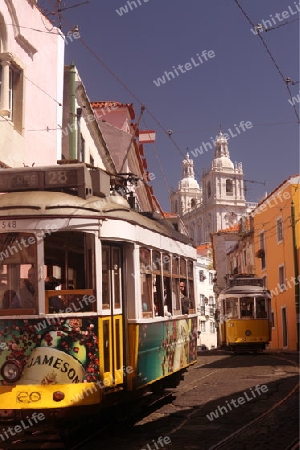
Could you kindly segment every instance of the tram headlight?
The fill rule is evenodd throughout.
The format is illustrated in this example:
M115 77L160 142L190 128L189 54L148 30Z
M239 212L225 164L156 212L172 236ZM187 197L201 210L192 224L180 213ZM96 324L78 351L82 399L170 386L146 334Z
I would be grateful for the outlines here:
M0 371L2 376L6 382L12 383L18 380L21 376L22 371L22 367L20 363L18 361L12 360L7 360L2 366Z
M250 330L246 330L245 332L246 336L251 336L251 334L252 334Z

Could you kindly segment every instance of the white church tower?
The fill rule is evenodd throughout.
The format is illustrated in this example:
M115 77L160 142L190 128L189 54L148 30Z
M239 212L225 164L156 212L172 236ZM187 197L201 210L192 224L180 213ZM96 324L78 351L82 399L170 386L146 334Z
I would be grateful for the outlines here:
M188 153L183 163L183 177L178 186L178 190L172 193L171 198L171 209L173 213L177 213L182 220L190 236L197 245L210 241L210 234L231 226L237 223L240 218L246 214L246 203L244 195L244 187L242 162L234 165L230 158L227 140L220 131L215 142L215 153L211 168L208 172L203 172L202 179L202 188L200 188L198 183L194 176L193 160L190 159Z
M206 242L210 240L210 233L232 226L246 213L246 203L244 193L244 186L242 162L234 165L230 158L227 140L220 131L215 142L215 154L210 171L203 173L202 179L203 195L203 200L202 207L205 225L204 236Z
M178 185L178 189L171 194L171 212L178 214L179 216L183 216L191 210L195 208L200 206L202 198L201 190L197 181L195 178L193 162L189 157L189 153L187 153L186 157L183 161L182 166L182 178Z

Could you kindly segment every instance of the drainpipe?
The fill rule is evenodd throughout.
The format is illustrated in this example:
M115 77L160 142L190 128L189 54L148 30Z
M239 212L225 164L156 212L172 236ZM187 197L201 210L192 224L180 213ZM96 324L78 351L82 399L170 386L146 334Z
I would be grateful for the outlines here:
M77 159L76 142L76 110L75 112L76 100L75 90L76 74L75 65L72 63L70 67L70 123L69 146L69 159Z
M77 157L78 161L84 162L83 156L82 154L81 135L81 122L82 112L82 108L77 108L76 119L77 117Z
M297 253L297 244L296 240L295 223L295 212L294 203L292 199L291 204L291 219L292 235L293 257L294 261L295 293L295 298L296 316L297 338L297 348L299 351L299 333L300 335L299 329L300 325L299 320L300 322L299 311L299 271Z

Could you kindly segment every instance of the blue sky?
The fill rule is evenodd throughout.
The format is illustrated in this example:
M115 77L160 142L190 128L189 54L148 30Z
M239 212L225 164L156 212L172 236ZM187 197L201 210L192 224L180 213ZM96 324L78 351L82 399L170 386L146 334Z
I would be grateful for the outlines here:
M99 57L109 68L150 111L166 130L173 130L172 136L180 151L146 111L140 129L155 129L157 133L156 143L144 145L149 169L156 176L152 183L156 196L165 210L170 210L168 190L176 186L181 177L181 162L188 147L191 151L215 137L221 124L224 133L230 128L236 136L229 139L229 147L231 160L243 163L245 179L266 182L266 186L248 182L247 201L256 201L262 197L265 191L271 191L290 175L299 173L299 125L293 108L288 101L288 91L259 38L250 31L251 25L232 0L138 0L141 5L120 16L116 10L129 4L124 0L90 0L90 3L63 12L63 30L65 34L73 25L78 24L82 40L98 57L93 55L79 39L66 46L66 65L74 59L91 101L114 100L134 104L138 117L141 104L99 63ZM299 13L295 5L300 0L238 0L255 24L273 18L273 26L291 23L261 34L285 78L289 77L295 82L299 82ZM214 152L210 150L193 158L198 181L203 170L210 167ZM174 65L179 75L159 87L154 82L166 72L174 71ZM198 66L191 64L191 58L199 62L197 58L204 50L214 52L214 56ZM72 6L85 0L64 0L61 7ZM241 121L252 123L252 127L243 132L239 126ZM300 84L289 85L294 97L299 94ZM189 63L193 66L182 74L177 66ZM43 4L53 11L54 0L43 0ZM285 20L282 16L283 10L287 12ZM235 124L239 128L240 134L235 131ZM275 17L278 12L282 21Z

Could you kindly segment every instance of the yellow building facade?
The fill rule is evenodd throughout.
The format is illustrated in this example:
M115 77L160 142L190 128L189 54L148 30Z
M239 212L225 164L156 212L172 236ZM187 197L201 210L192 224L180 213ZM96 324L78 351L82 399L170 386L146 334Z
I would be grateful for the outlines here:
M272 339L270 345L270 350L284 350L295 351L299 345L299 289L300 279L299 270L300 248L300 175L295 175L286 180L265 198L251 214L253 218L254 232L255 274L265 279L265 286L271 291L272 325Z

